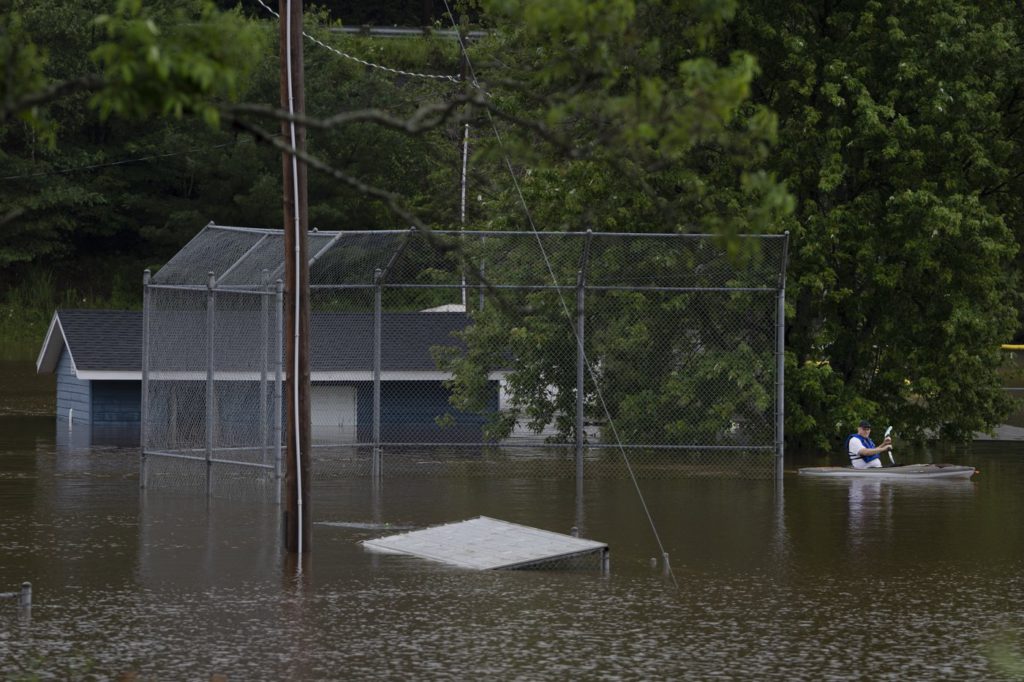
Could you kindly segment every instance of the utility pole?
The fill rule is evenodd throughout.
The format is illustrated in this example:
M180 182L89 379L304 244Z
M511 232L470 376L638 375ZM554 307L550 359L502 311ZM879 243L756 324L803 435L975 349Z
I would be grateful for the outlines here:
M305 553L311 550L311 436L309 342L310 319L307 190L307 165L286 151L283 155L283 185L285 276L284 288L285 388L282 407L286 413L285 496L285 548L291 553ZM305 109L303 63L302 0L279 0L281 69L280 74L281 109L296 115L303 114ZM425 35L427 30L395 27L371 27L354 29L346 27L331 30L358 32L381 37L407 37L411 34ZM291 121L283 121L281 129L285 140L298 151L305 151L305 128ZM461 34L457 31L430 31L454 40ZM464 39L475 39L487 35L482 32L464 33ZM424 0L424 9L433 8L431 0Z
M286 384L284 407L287 414L287 434L284 525L286 550L293 553L305 553L311 550L310 460L311 440L309 347L310 308L307 236L308 229L306 164L294 154L285 152L283 156L283 194L285 269L284 317ZM281 73L281 108L296 116L304 113L304 80L303 71L302 0L279 0ZM305 128L293 121L282 121L282 133L290 146L299 151L305 151Z

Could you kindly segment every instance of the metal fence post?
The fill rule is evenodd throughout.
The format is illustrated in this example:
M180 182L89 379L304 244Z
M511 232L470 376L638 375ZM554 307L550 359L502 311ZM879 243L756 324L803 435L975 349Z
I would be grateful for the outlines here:
M536 389L557 386L557 391L530 394L525 386L511 385L523 394L470 404L465 416L442 403L442 392L409 396L433 414L393 415L389 392L389 448L442 448L463 453L487 449L481 465L494 468L532 466L517 450L532 447L557 460L559 476L574 472L578 483L602 473L632 473L631 457L658 465L640 467L641 475L689 475L691 470L743 474L779 479L784 468L785 367L785 236L762 237L763 257L737 265L706 235L573 232L541 240L555 262L550 271L531 245L536 235L524 232L440 233L442 245L465 244L464 260L438 257L436 279L409 278L425 260L429 240L389 231L335 235L318 251L323 277L313 288L329 297L339 311L360 304L361 319L349 312L337 316L337 324L372 324L371 386L366 386L364 370L355 408L359 418L355 444L361 456L372 455L364 474L383 477L383 288L389 288L389 334L393 312L465 292L466 303L492 296L503 305L484 321L471 309L469 323L452 314L432 316L430 324L456 334L439 345L450 350L423 359L415 371L432 371L432 383L479 368L489 377L516 369L517 337L497 330L531 330L554 320L554 306L569 306L568 294L575 288L577 312L550 329L556 338L520 376L534 376ZM215 242L190 245L189 254L220 249L232 264L188 257L144 280L140 446L140 488L158 486L165 475L148 480L148 469L172 457L187 462L189 476L197 477L204 462L211 491L214 466L232 462L278 477L279 500L284 500L286 375L284 301L275 268L260 272L272 233L218 226ZM724 390L712 381L720 370L711 363L716 354L743 359L751 390ZM615 402L668 383L694 400L666 401L649 410L633 403L623 410ZM240 425L234 419L235 395L225 369L236 369L235 355L249 366L248 387ZM250 335L240 344L230 330L243 311L261 340ZM325 450L320 463L347 470L349 450ZM555 414L532 414L516 400L558 402ZM604 414L597 390L609 390L610 412L627 427L620 429ZM493 416L510 429L501 437L477 426ZM373 262L361 276L336 276L354 262ZM584 531L583 484L577 486L577 527ZM191 374L164 371L178 368L186 349L192 357ZM405 452L389 452L389 474L401 468ZM180 304L188 309L187 327L167 312ZM206 374L197 353L206 327ZM206 319L199 317L199 298L207 286ZM575 341L575 374L564 374ZM460 351L462 346L472 362L449 363ZM465 389L474 400L484 395L474 382ZM703 419L708 410L720 408L731 413ZM372 288L373 322L364 314ZM470 322L482 333L459 335ZM575 284L570 278L574 258L579 261ZM351 393L344 391L345 410L351 409ZM594 255L594 273L589 268L589 249ZM220 273L211 282L206 269ZM575 388L575 404L566 402ZM465 273L445 273L456 266Z
M776 320L776 425L775 429L776 451L776 480L781 482L783 478L784 456L784 417L785 387L784 383L785 375L785 295L786 273L788 255L789 233L787 230L782 253L777 299Z
M143 330L140 407L140 461L139 480L140 488L145 488L147 472L146 461L146 451L148 434L147 423L149 416L148 394L149 390L149 374L148 370L149 362L150 328L150 288L151 270L145 269L143 275Z
M282 456L283 384L284 337L283 322L283 280L277 279L275 287L275 316L276 320L275 371L275 388L274 441L275 456L274 467L276 484L276 503L281 504Z
M586 275L592 234L592 230L587 230L587 235L584 243L577 275L576 292L577 318L576 336L577 340L576 377L576 412L575 429L576 471L577 485L581 486L584 475L583 457L584 453L585 371L585 309ZM582 498L582 490L580 489L577 496ZM582 525L579 518L578 525Z
M783 476L784 454L784 349L785 309L785 289L780 289L777 296L776 327L776 423L775 427L776 453L776 479L781 481Z
M585 402L584 398L585 364L584 338L585 332L585 278L583 270L578 273L576 294L577 314L576 402L575 436L576 474L577 482L582 482L584 474L583 460L584 450L584 416Z
M207 315L207 353L206 402L206 471L207 494L210 492L214 438L214 367L215 353L214 349L215 339L215 290L216 282L214 274L211 270L208 274Z
M269 273L268 269L263 269L261 275L261 331L260 390L259 394L260 400L260 426L261 462L266 464L268 460L269 431L268 390L269 338Z
M371 475L377 481L380 477L382 472L381 451L381 349L382 337L381 333L382 319L382 287L383 271L378 268L374 274L374 331L373 354L373 450L371 466Z

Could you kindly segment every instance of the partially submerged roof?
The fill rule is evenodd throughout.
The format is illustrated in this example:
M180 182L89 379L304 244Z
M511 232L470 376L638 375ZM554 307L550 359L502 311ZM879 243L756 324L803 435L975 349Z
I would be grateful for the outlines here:
M67 348L79 378L87 378L81 373L98 372L141 372L142 334L142 313L138 311L96 310L61 310L54 313L36 364L38 373L51 373L55 371L62 349Z
M602 567L608 550L607 544L481 516L470 520L364 541L362 545L373 550L410 555L469 569L484 570L528 568L555 564L591 554L601 561L597 567Z
M453 334L465 329L471 322L464 312L406 312L402 313L383 313L381 323L381 371L435 371L437 366L430 349L437 346L464 348L464 344ZM339 371L364 370L373 366L374 319L372 313L315 313L311 313L311 369L315 371Z

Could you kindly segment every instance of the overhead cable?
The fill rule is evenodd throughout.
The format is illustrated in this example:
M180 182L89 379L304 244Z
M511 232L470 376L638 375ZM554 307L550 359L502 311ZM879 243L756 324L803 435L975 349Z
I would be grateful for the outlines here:
M440 80L456 83L461 82L458 76L414 72L407 71L375 63L347 53L325 43L311 34L303 32L303 36L315 43L345 58L368 67L403 76L427 79ZM261 6L277 18L278 14L262 0L257 0Z

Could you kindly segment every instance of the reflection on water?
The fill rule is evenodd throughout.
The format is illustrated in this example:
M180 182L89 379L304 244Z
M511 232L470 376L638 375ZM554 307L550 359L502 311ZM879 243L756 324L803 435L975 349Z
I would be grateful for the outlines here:
M848 482L848 539L851 551L855 552L862 547L867 540L884 535L888 541L891 530L892 486L882 486L882 481L854 479Z
M947 517L958 508L969 514L978 501L973 499L979 487L973 481L958 479L923 481L906 481L852 479L842 482L848 499L847 536L851 559L868 564L878 560L876 553L913 550L927 553L929 549L945 544L937 541L936 535L945 532Z
M621 480L586 480L581 500L571 479L389 479L378 489L363 479L315 482L314 547L299 576L282 554L279 508L246 498L209 500L188 490L138 490L138 450L113 446L59 446L52 418L0 417L0 592L31 579L36 599L30 620L19 619L13 605L0 601L0 673L21 674L19 666L58 677L131 673L158 679L205 679L217 671L233 679L444 678L492 677L537 679L880 678L958 679L1002 676L991 659L992 643L1020 637L1024 558L1024 466L1017 453L994 444L958 456L983 470L977 480L916 483L786 478L784 493L771 482L646 480L640 483L680 584L678 593L650 562L658 550L631 483ZM365 552L358 541L381 534L482 515L564 533L583 519L583 534L611 544L612 574L584 571L470 573L410 558Z

